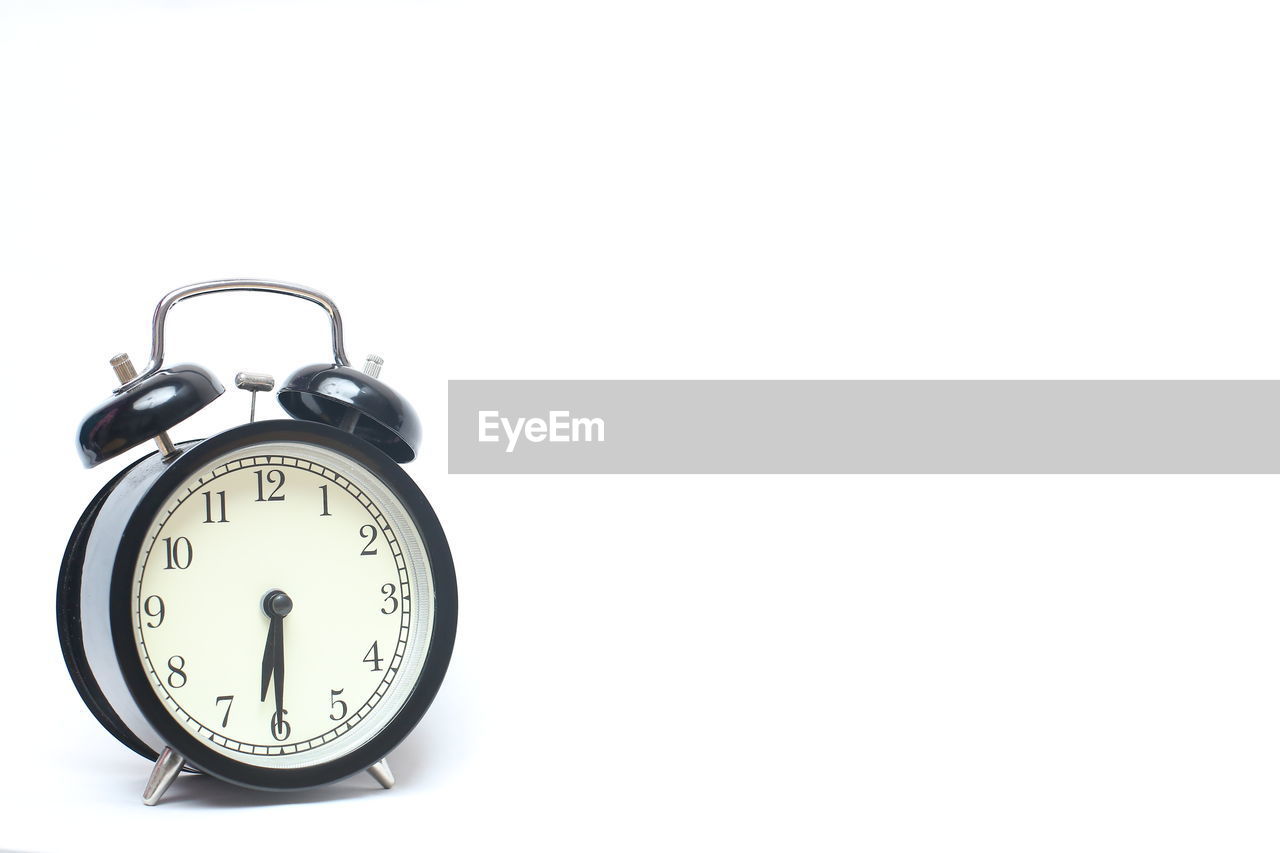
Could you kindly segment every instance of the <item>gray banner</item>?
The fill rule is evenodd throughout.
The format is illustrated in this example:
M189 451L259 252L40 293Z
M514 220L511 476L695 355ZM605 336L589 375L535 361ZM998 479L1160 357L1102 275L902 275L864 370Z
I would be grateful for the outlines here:
M1280 474L1280 381L792 381L612 380L449 381L449 471L458 474L1023 474Z

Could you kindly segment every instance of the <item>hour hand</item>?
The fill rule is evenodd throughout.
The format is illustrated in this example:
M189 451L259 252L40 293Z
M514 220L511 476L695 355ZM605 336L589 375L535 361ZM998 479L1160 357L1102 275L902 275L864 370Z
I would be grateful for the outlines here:
M281 626L281 618L273 616L270 621L270 625L265 646L262 663L261 688L261 701L265 701L272 675L275 669L276 636Z

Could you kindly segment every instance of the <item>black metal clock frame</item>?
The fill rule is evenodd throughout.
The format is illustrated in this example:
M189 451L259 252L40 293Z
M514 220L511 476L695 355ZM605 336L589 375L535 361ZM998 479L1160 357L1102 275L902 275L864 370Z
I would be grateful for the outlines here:
M183 756L190 767L239 785L268 790L297 789L325 784L368 769L395 748L422 718L439 690L452 654L457 624L457 584L450 549L436 514L418 486L387 453L367 441L327 424L303 421L275 420L245 424L186 447L140 495L130 514L115 555L109 591L109 616L114 658L130 694L145 719L165 743ZM333 760L301 768L278 768L249 765L220 753L180 725L153 691L136 649L133 631L133 575L151 523L182 482L230 450L273 441L289 441L315 445L343 455L378 478L397 497L416 526L425 548L434 589L434 621L425 661L408 699L389 723L366 743ZM127 468L102 490L82 516L69 542L59 586L58 619L64 653L70 673L87 705L104 726L131 749L152 760L157 754L113 712L90 670L79 631L80 617L79 581L85 555L84 546L100 508L128 472Z

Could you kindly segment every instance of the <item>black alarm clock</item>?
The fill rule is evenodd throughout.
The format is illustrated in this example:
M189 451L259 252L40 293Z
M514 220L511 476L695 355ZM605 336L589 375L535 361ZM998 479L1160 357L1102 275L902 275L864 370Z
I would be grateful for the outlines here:
M394 783L385 757L421 720L441 685L454 646L457 616L456 581L449 546L431 505L401 466L416 456L421 428L410 406L378 377L382 362L372 355L362 371L348 364L339 312L327 296L297 285L259 280L205 282L176 290L162 298L153 316L151 360L139 375L124 354L111 359L121 386L82 422L78 438L81 457L89 468L154 439L159 449L135 461L104 486L77 521L62 562L57 601L58 630L69 673L91 713L123 744L154 763L142 800L154 806L184 768L252 788L278 790L317 786L366 770L386 788ZM239 373L236 384L251 392L250 422L202 440L172 442L167 432L223 394L223 385L196 364L164 366L164 324L171 307L192 297L230 291L259 291L299 297L325 308L331 324L333 360L298 369L278 391L278 402L293 419L254 421L257 394L275 387L270 376Z

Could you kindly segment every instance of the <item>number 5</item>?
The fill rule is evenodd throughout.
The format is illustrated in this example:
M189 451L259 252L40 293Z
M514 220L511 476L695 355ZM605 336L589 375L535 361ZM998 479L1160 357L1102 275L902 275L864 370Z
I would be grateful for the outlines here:
M334 721L339 721L347 715L348 711L348 707L346 701L336 698L345 691L342 689L331 690L331 708L335 709L340 705L342 710L331 712L330 719Z

